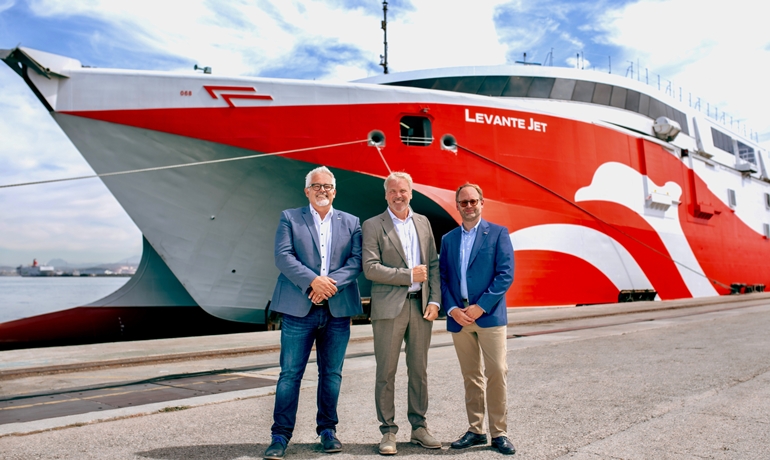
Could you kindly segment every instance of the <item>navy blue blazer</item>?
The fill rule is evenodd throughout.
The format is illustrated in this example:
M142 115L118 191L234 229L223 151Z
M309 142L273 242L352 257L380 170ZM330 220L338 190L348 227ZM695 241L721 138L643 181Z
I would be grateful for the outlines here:
M308 297L310 290L310 283L320 274L321 260L317 233L309 206L286 210L282 212L275 239L275 263L280 272L269 310L303 318L309 313L312 304ZM359 218L334 208L332 219L332 238L328 276L336 281L337 293L329 299L330 313L335 317L349 317L363 313L357 279L362 270L362 236Z
M481 328L507 325L506 294L513 281L514 273L514 257L512 245L507 228L481 219L469 259L467 274L468 300L470 305L477 304L486 312L475 321ZM442 237L439 266L440 270L442 299L441 306L446 312L452 307L463 308L460 286L460 260L461 227L457 227ZM458 332L463 328L451 316L447 314L447 329L451 332Z

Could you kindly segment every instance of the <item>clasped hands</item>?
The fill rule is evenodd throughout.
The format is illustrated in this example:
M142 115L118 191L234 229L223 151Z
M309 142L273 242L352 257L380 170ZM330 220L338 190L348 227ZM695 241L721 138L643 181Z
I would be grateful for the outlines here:
M326 276L318 276L311 282L310 286L311 290L308 297L314 304L317 304L332 297L337 292L336 281L333 279Z
M456 308L451 311L450 314L457 323L462 326L466 326L471 324L483 314L484 314L484 310L477 304L474 304L464 308Z

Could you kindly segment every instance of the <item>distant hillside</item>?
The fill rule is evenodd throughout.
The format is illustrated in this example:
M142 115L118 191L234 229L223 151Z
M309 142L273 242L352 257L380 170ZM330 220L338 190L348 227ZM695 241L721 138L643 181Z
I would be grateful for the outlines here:
M97 267L102 268L113 269L120 266L125 266L127 265L135 267L139 265L142 256L140 255L127 258L117 262L108 263L98 262L82 263L72 264L63 259L58 258L50 260L46 265L52 266L58 269L80 269L95 268Z

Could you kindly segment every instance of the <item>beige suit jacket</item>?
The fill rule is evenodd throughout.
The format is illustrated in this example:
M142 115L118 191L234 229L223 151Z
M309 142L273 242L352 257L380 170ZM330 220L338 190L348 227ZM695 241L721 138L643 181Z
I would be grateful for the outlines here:
M371 296L371 320L396 318L403 308L411 281L411 270L408 266L401 242L388 210L365 221L362 226L363 238L362 260L365 277L372 281ZM428 272L427 280L422 283L422 303L423 313L429 301L440 305L441 298L439 264L435 241L429 221L425 216L413 212L413 220L420 244L421 263L427 266Z

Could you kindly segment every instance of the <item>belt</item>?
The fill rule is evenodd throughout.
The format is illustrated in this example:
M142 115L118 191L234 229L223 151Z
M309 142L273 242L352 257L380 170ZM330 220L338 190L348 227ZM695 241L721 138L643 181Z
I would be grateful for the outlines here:
M420 291L408 292L406 299L422 299L422 295L421 290Z
M322 308L330 306L327 298L326 300L324 300L319 303L312 303L312 308Z

